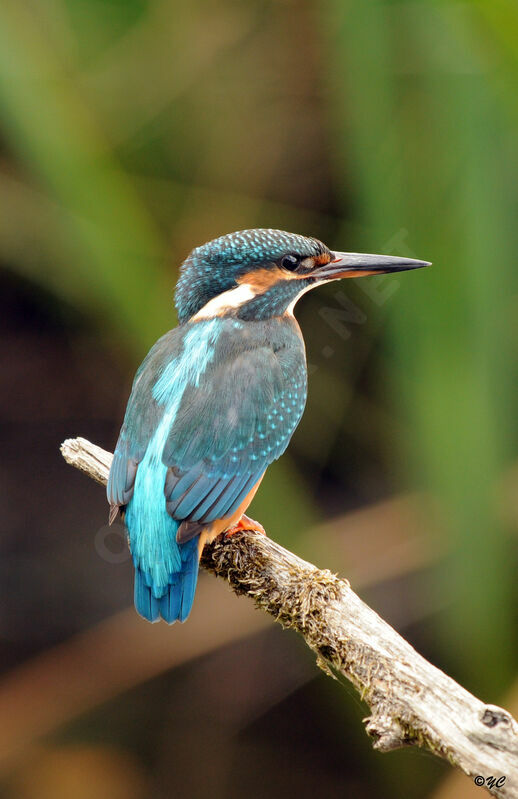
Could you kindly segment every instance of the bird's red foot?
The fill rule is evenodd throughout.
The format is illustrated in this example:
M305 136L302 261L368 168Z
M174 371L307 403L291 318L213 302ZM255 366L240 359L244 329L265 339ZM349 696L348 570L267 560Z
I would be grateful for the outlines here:
M255 531L261 534L266 535L266 533L262 525L244 514L243 514L241 518L237 524L230 528L225 532L225 538L241 531Z

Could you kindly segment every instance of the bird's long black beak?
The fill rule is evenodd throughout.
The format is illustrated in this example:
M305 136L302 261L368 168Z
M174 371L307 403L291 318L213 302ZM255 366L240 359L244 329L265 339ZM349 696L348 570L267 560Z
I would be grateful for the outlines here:
M359 277L369 275L390 273L420 268L430 266L430 262L395 256L372 254L353 253L333 252L331 261L314 270L312 275L323 279L332 279L350 277Z

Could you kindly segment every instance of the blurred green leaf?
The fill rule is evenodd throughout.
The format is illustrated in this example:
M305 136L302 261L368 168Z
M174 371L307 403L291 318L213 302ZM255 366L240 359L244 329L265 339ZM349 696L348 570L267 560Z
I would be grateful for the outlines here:
M441 498L448 522L443 534L454 540L453 553L442 566L439 585L448 603L440 627L451 661L471 687L489 694L511 678L516 639L509 637L514 615L512 550L495 505L495 484L506 462L507 442L517 434L509 410L513 389L506 374L512 354L500 322L508 290L517 290L511 260L517 243L511 220L511 198L503 190L509 165L503 134L503 114L485 62L479 60L466 10L425 3L416 6L369 0L362 3L330 3L335 100L351 151L349 163L363 201L357 212L369 231L372 250L389 234L403 226L411 231L411 246L418 256L435 261L430 271L405 277L390 309L392 322L393 396L407 423L406 455L415 467L413 482L425 485ZM444 40L450 44L446 53L436 46Z
M4 132L8 135L11 147L42 177L62 210L61 222L77 252L75 262L61 266L81 284L91 308L100 307L103 316L126 329L128 338L140 351L170 325L172 316L170 295L164 282L164 246L130 182L111 155L108 145L87 107L56 58L31 12L22 5L9 0L0 7L0 102L4 118Z

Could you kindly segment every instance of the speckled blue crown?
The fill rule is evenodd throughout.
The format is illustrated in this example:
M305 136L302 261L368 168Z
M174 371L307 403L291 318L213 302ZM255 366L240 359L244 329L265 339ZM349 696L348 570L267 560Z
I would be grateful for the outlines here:
M291 253L304 257L313 256L328 252L328 248L319 240L275 229L249 229L221 236L193 250L182 264L175 294L175 301L180 323L185 322L215 296L233 287L238 276L258 267L271 268L285 255Z

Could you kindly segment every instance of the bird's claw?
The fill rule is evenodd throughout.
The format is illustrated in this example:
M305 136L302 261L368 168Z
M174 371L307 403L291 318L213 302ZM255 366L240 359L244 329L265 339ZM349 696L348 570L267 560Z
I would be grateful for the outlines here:
M260 523L243 514L241 518L237 524L228 529L225 533L225 537L228 537L236 533L243 531L254 531L266 536L265 528Z

